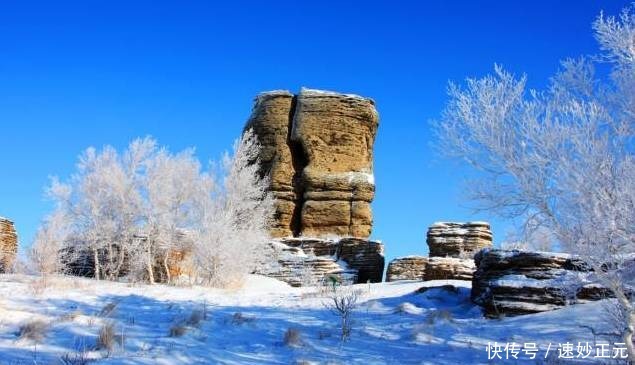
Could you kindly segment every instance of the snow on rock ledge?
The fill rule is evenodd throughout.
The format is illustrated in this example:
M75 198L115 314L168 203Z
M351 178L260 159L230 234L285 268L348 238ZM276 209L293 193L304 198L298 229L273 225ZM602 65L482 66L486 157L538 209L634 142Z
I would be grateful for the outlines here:
M560 253L491 249L486 249L479 252L475 257L475 261L477 269L473 277L471 297L473 301L483 307L487 316L492 317L497 317L501 315L516 315L540 312L562 308L568 304L583 303L604 298L608 295L607 290L589 280L590 270L580 259L574 256Z
M346 283L381 282L384 266L383 245L379 242L353 238L331 239L305 238L286 238L269 242L269 253L256 270L255 273L275 278L296 287L318 285L324 282L326 277L333 276Z

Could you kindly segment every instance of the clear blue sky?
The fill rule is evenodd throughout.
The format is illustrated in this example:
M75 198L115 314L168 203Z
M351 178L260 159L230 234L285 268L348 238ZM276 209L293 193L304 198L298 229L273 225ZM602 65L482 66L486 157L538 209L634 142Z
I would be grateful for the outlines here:
M515 73L528 73L531 87L542 87L563 58L597 51L590 24L601 9L614 15L629 1L500 1L377 2L369 1L292 1L226 2L217 6L213 2L107 1L50 2L4 1L0 4L0 215L15 219L22 245L30 244L39 221L51 207L42 194L49 175L70 176L79 153L87 147L111 144L121 149L134 137L151 135L175 151L194 145L201 160L217 157L238 136L250 112L253 97L260 91L275 89L297 90L302 86L354 93L375 98L381 119L375 149L376 198L373 204L375 221L373 237L385 241L388 259L401 255L426 253L425 231L433 221L491 219L487 216L472 216L463 199L461 182L467 171L438 158L429 145L432 139L428 121L437 117L445 104L447 80L462 80L468 76L482 76L491 71L496 61ZM508 223L492 219L497 242L501 239Z

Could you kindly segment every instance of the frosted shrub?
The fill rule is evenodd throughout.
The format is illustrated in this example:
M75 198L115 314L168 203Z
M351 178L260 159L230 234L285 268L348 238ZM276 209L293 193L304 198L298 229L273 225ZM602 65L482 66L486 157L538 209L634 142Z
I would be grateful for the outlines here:
M351 334L353 327L353 321L354 311L358 308L359 292L351 288L337 285L333 285L331 292L328 299L324 304L325 307L339 319L340 338L341 343L347 341Z
M20 326L18 333L19 339L25 339L38 342L43 340L49 330L50 326L47 322L40 320L32 320Z
M293 347L297 347L302 345L302 337L301 333L298 329L294 328L290 328L285 331L283 342L286 346Z

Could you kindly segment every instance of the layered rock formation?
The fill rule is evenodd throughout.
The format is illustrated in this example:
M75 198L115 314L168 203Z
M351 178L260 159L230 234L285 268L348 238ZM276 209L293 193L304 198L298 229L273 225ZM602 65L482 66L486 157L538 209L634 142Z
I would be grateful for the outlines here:
M13 265L17 252L18 247L17 234L15 230L13 222L0 216L0 273L7 272Z
M357 271L355 283L377 282L381 282L385 263L384 258L384 247L382 242L366 240L355 238L343 238L338 242L339 247L337 259L345 262L349 268Z
M469 222L465 223L451 222L437 222L429 227L426 241L429 247L429 258L419 256L400 258L394 260L389 264L387 272L387 281L422 279L423 280L471 280L475 267L473 259L475 253L482 249L492 246L492 235L489 223L485 222Z
M262 93L256 97L255 104L244 130L252 129L262 146L259 158L262 176L270 175L270 189L275 199L275 215L271 233L274 238L280 238L286 258L278 260L279 272L270 274L296 285L299 280L289 277L298 272L299 265L313 271L316 277L322 277L326 274L348 274L353 271L356 282L381 281L384 266L383 247L380 243L368 240L372 227L372 215L370 205L374 197L373 158L373 145L378 126L378 116L372 100L364 97L303 88L297 95L281 90ZM337 259L346 265L336 264ZM340 240L332 237L346 237Z
M423 256L407 256L405 257L397 258L391 261L388 266L386 276L386 281L391 282L391 281L410 280L424 280L426 266L428 262L428 258Z
M608 291L600 286L589 281L590 270L584 263L574 256L564 254L544 252L533 252L513 250L487 249L478 253L475 258L477 269L474 275L471 295L473 301L483 307L487 316L494 317L501 315L516 315L546 311L560 308L568 304L581 303L604 298L608 295Z
M256 99L252 114L245 129L253 129L263 147L260 159L263 173L271 175L271 189L276 199L276 211L274 227L271 234L275 237L327 237L331 236L369 238L372 226L372 216L370 205L374 196L373 159L373 146L378 124L378 116L372 100L358 96L306 89L302 89L297 96L285 91L274 91L260 94Z
M269 243L270 252L268 256L275 258L274 262L262 262L254 272L282 280L293 286L319 285L325 283L326 278L335 277L343 283L381 282L384 264L383 251L383 245L378 242L351 238L337 239L314 239L288 238L273 241Z
M476 252L484 248L492 246L492 235L489 223L485 222L469 222L465 223L447 222L438 222L430 226L427 233L427 242L431 257L443 257L472 258Z

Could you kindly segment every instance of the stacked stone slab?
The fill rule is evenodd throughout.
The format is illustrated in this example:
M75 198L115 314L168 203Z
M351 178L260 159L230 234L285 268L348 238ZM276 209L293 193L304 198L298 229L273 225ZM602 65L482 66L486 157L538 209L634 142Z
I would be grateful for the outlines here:
M415 280L423 278L423 280L471 280L475 267L473 259L475 253L484 248L492 247L492 235L489 223L485 222L469 222L465 223L451 222L438 222L430 226L427 233L427 243L429 247L429 258L419 257L412 258L408 257L395 259L389 263L387 273L387 281L406 280Z
M16 256L18 247L18 239L13 222L0 216L0 273L7 272L12 266Z
M610 294L606 289L590 281L590 269L578 258L571 255L558 253L492 249L487 249L478 253L475 258L477 269L474 273L471 296L473 301L483 307L487 316L492 317L526 314L558 309L568 304L582 303L605 298Z
M386 276L386 281L391 282L391 281L412 280L424 280L425 272L428 261L428 257L420 256L405 256L407 257L398 258L391 261L388 266Z
M492 235L489 223L485 222L469 222L465 223L449 222L438 222L430 226L427 233L427 242L431 257L450 257L463 258L468 257L473 258L475 253L484 248L492 246Z
M485 222L469 222L465 223L453 222L438 222L430 226L427 233L427 243L429 247L430 257L426 267L425 280L453 279L458 280L471 280L475 267L473 259L475 253L484 248L492 246L492 235L489 223Z
M475 269L474 261L471 259L466 259L447 257L430 257L426 265L424 278L426 281L433 280L471 280Z
M384 263L383 258L383 247L380 243L368 240L372 227L372 216L370 205L374 197L373 158L373 145L378 126L378 117L373 100L359 96L303 88L297 95L281 90L262 93L256 97L252 112L244 130L253 130L263 148L259 157L262 176L270 176L270 188L275 200L275 212L271 237L284 239L294 237L309 241L328 241L332 237L345 237L351 239L338 241L342 256L351 268L357 270L357 281L381 281Z
M378 242L363 240L357 243L355 238L331 239L314 239L288 238L275 240L269 243L270 252L268 255L275 258L275 262L263 262L257 268L256 273L273 277L286 282L293 286L318 285L325 283L329 277L334 277L343 283L377 282L381 281L383 272L383 246Z

